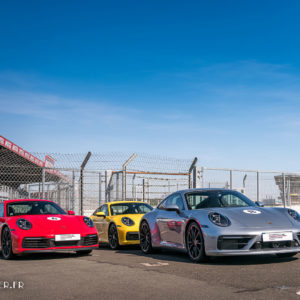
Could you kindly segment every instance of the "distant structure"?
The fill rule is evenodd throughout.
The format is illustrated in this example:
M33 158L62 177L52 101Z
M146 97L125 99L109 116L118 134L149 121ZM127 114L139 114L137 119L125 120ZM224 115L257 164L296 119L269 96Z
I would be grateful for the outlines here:
M276 201L276 199L271 197L267 197L267 198L262 199L263 204L266 206L274 206L281 205L282 203L281 199L277 199Z
M286 204L289 205L299 205L300 203L300 175L290 174L285 174L285 192ZM278 176L274 176L276 184L277 184L280 190L281 199L283 199L284 195L283 190L284 184L283 175L276 175Z

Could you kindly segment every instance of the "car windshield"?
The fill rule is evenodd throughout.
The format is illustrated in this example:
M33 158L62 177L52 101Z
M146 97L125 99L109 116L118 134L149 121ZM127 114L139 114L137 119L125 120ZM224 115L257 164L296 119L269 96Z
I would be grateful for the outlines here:
M16 202L8 203L6 207L6 212L7 216L32 215L57 214L66 214L66 212L59 207L59 206L54 203L45 201L25 201L23 202Z
M201 209L206 208L225 207L242 207L257 206L251 200L244 195L238 192L234 191L221 191L215 190L217 191L202 191L186 194L186 201L189 209Z
M132 214L144 214L149 212L153 209L150 205L143 203L123 203L121 204L114 204L110 206L111 214L112 215Z

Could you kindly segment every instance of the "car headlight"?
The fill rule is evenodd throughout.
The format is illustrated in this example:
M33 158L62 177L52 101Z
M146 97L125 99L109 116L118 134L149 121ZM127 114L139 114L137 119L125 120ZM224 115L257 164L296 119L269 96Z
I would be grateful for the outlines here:
M215 212L210 212L208 216L210 221L214 224L218 226L225 227L230 226L231 224L230 220L226 217L220 214Z
M32 228L32 225L28 220L21 218L19 219L18 219L16 223L19 228L24 230L28 230Z
M288 211L289 215L295 219L296 221L300 222L300 216L298 212L292 209L288 209Z
M134 225L134 221L131 219L127 217L123 217L121 220L124 225L129 226L133 226Z
M86 225L92 228L93 226L94 228L94 222L92 221L93 220L88 217L84 217L83 219Z

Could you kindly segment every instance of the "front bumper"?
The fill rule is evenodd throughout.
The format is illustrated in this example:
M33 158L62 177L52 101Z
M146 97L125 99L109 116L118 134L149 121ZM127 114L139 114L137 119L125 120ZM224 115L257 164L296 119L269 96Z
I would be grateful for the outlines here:
M60 249L62 248L48 249L42 249L44 250L38 249L24 250L20 253L18 254L24 254L29 253L27 254L34 253L51 253L60 252L64 252L77 251L75 252L93 250L93 249L98 248L98 246L94 246L92 247L88 247L72 248L66 248Z
M139 231L138 226L119 226L121 225L117 226L119 242L120 245L137 245L140 243L139 238Z
M91 234L81 235L81 240L71 241L55 241L54 235L46 236L30 236L24 237L12 232L12 236L13 252L15 254L29 253L38 252L49 252L68 251L72 251L89 250L98 247L98 234Z
M221 228L216 230L207 230L203 232L205 244L205 251L208 256L232 256L255 255L277 254L282 253L289 253L300 252L300 229L280 228L274 228L270 230L262 230L252 229L240 231L234 231L230 230L230 234L228 230ZM293 241L267 242L262 241L262 233L269 233L288 231L292 231L293 235Z
M300 252L300 248L298 247L293 247L289 248L283 248L273 249L253 250L214 250L206 251L206 255L211 256L239 256L258 255L278 254L281 253L291 253Z

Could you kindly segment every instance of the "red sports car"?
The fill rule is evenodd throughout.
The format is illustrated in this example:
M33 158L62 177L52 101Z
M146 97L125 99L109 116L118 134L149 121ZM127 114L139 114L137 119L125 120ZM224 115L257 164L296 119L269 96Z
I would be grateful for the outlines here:
M0 203L0 246L4 259L10 259L15 255L24 253L66 251L74 251L80 254L87 254L91 252L93 248L98 247L98 234L93 222L90 218L83 216L75 216L73 211L66 212L52 201L32 199L19 199L17 200L7 200Z

